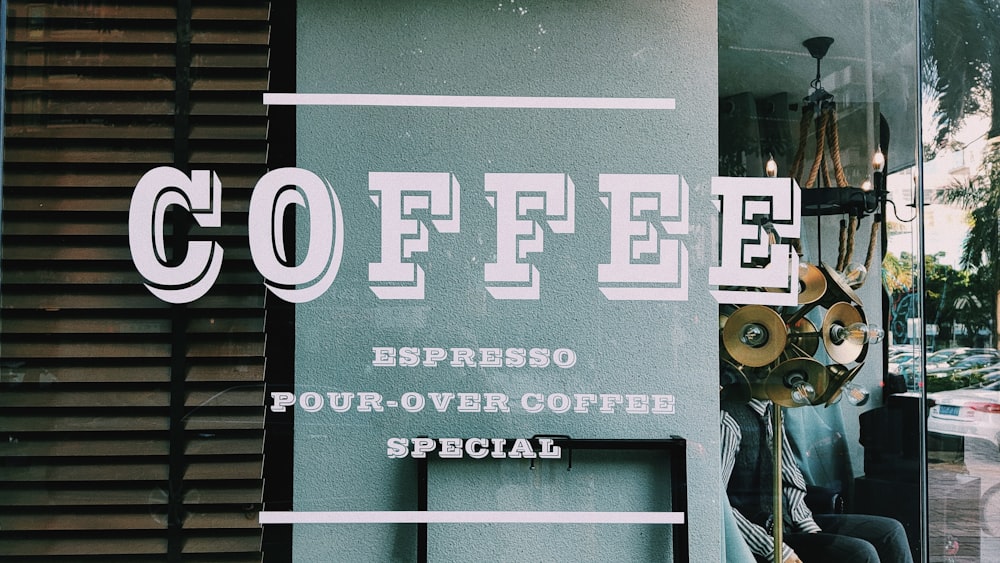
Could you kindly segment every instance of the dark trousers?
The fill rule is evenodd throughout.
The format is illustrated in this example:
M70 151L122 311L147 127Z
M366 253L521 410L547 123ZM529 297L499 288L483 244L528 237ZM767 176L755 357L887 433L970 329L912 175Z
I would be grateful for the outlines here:
M901 524L893 519L879 516L855 514L815 514L814 519L824 532L815 534L785 533L783 539L805 563L913 563L905 531Z

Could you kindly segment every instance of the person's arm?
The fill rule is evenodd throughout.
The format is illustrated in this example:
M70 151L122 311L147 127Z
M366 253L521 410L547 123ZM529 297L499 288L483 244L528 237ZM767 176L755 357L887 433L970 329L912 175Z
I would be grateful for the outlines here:
M755 555L772 560L774 553L774 540L772 535L764 528L747 519L739 510L733 507L732 511L737 527L751 551ZM737 423L725 411L721 411L721 434L722 468L723 485L727 487L735 464L736 455L741 441L742 433ZM782 560L786 563L801 563L794 551L784 543L782 549Z
M787 432L782 432L782 476L783 490L790 519L797 531L807 533L816 533L821 531L820 527L815 521L811 511L805 503L806 492L806 481L798 465L787 436Z

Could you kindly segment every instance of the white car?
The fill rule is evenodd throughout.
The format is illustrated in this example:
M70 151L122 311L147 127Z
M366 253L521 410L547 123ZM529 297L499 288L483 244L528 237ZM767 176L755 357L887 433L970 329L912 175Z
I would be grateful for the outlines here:
M928 394L928 398L934 401L935 405L931 407L927 423L927 430L935 433L987 440L1000 450L1000 380L976 386Z

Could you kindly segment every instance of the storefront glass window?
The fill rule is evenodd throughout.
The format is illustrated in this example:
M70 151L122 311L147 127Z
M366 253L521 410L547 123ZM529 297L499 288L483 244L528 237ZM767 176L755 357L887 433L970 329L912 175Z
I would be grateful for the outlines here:
M996 377L1000 356L997 351L997 297L1000 284L998 255L1000 215L997 135L999 130L996 36L1000 28L1000 14L992 2L922 2L921 20L923 146L922 209L924 217L923 288L922 293L925 325L911 336L917 352L922 353L923 377L915 382L926 390L927 424L928 522L932 532L929 550L935 561L989 561L1000 557L1000 427L997 422L1000 399Z
M917 352L921 324L920 273L912 264L920 256L918 207L914 205L919 157L916 2L872 2L827 3L722 1L719 5L720 176L792 177L802 189L802 235L790 240L800 259L800 292L797 304L765 308L750 306L722 308L723 395L723 407L747 433L738 404L750 398L782 405L784 428L794 459L811 491L844 500L844 504L810 505L814 518L827 532L836 529L829 512L887 517L905 529L907 551L916 559L940 555L943 531L932 527L930 551L923 543L923 407L918 368L908 378L896 375L904 354ZM727 486L739 533L727 534L727 548L741 537L756 555L773 552L742 519L755 523L749 506L758 506L739 494L736 482L746 476L738 461ZM792 493L785 493L786 543L809 562L809 541L794 537L796 532L813 531L807 518L798 513ZM841 328L863 322L871 341L842 341ZM789 340L772 347L775 332L787 332Z

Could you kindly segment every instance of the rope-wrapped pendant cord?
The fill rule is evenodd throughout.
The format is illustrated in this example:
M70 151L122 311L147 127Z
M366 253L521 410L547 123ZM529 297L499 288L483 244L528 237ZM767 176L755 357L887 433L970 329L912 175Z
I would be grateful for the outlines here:
M836 122L831 123L830 114L824 107L821 114L822 123L822 127L821 131L818 135L816 142L828 144L823 154L820 169L822 173L822 182L824 187L831 187L832 185L827 162L827 154L837 150L837 148L829 145L829 141L831 130L836 127Z
M878 234L880 230L881 224L880 218L876 216L876 218L872 223L869 243L866 257L864 265L867 272L871 272L871 268L874 258L878 240Z
M825 109L824 112L830 125L827 129L828 135L827 140L829 147L832 162L834 166L834 171L837 187L847 187L848 183L841 160L841 156L839 146L839 136L838 117L835 104L831 102Z
M826 123L822 114L816 120L816 154L807 180L804 187L807 188L813 188L816 184L820 169L824 161L824 144L823 140L826 135Z
M837 261L835 270L842 271L845 260L845 250L847 246L847 222L841 219L840 224L839 236L838 253Z
M799 129L799 140L795 158L792 166L791 175L801 187L801 178L804 166L805 151L807 144L809 129L812 120L813 108L812 104L803 105Z
M843 262L839 269L837 270L842 271L846 269L854 252L856 233L858 228L859 220L858 216L851 216L848 223L848 229L846 243L846 247L843 252L844 256Z

